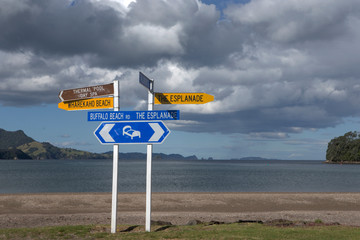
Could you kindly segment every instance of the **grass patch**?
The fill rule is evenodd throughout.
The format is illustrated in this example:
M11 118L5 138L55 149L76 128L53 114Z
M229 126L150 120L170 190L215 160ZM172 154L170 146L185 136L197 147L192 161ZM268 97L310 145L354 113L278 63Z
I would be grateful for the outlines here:
M216 239L273 240L289 239L298 240L322 240L335 239L347 240L360 239L360 227L338 226L287 227L266 226L262 224L254 223L237 223L214 225L210 225L205 223L193 226L152 226L152 232L148 233L144 231L144 226L126 226L124 225L118 226L118 231L115 235L110 233L110 226L101 225L85 226L71 226L51 227L12 229L0 229L0 239L8 240L19 239L126 239Z
M314 222L318 224L320 224L324 222L320 219L316 219Z

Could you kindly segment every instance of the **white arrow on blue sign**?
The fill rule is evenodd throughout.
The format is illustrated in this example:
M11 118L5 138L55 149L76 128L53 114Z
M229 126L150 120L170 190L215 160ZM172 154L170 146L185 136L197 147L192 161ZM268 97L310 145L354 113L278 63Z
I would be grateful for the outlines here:
M135 122L129 121L127 122L102 122L94 132L95 135L99 141L103 144L161 144L165 139L169 135L170 131L162 121L137 121Z

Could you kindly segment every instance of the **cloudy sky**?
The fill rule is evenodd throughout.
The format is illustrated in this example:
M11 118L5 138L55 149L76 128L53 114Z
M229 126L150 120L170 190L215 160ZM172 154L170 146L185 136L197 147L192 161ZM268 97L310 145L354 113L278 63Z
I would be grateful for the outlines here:
M182 121L165 122L172 132L163 144L154 146L154 152L176 153L207 158L227 159L251 156L286 159L324 159L328 141L332 138L358 129L360 118L360 4L358 0L223 0L136 0L0 0L0 127L11 131L21 129L38 141L47 141L57 146L68 147L96 152L103 152L113 149L99 143L92 133L100 123L87 122L86 111L68 112L57 108L59 90L110 83L115 79L120 79L121 110L146 110L147 91L138 83L139 70L155 80L155 92L204 92L215 96L215 101L202 105L156 105L155 109L169 109L180 110ZM127 145L119 147L122 152L146 152L145 145Z

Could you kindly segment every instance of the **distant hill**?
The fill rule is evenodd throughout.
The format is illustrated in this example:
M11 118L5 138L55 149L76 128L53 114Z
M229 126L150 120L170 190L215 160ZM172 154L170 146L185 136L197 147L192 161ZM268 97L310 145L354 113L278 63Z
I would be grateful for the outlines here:
M281 159L271 158L266 158L258 157L248 156L250 157L234 158L230 160L235 160L240 161L238 160L247 161L261 161L268 160L266 161L273 160L279 160Z
M9 149L3 150L5 149L0 149L0 159L32 159L32 157L31 157L25 153L18 149Z
M7 131L3 129L0 129L0 159L105 159L110 157L106 154L90 153L91 152L82 151L69 148L60 148L53 145L47 142L43 142L43 143L35 141L34 139L26 135L22 130L14 131Z
M240 160L270 160L270 159L258 157L242 157L244 158L240 158Z
M185 157L179 154L169 154L157 153L153 153L153 159L156 160L198 160L198 159L195 155L191 156ZM144 153L134 152L132 153L119 153L119 159L128 160L146 159L146 154ZM112 152L103 153L111 157L112 159L112 153L114 152L110 151Z
M15 148L21 145L35 141L31 138L26 135L22 130L14 131L15 132L7 131L5 130L0 128L0 149L4 149Z
M54 146L50 143L46 142L41 143L36 141L34 141L17 147L17 148L30 156L34 159L104 159L109 158L109 156L102 154L93 153L69 148L61 148Z
M14 131L7 131L0 128L0 159L39 159L37 160L46 159L108 159L112 158L113 152L99 153L94 153L68 148L59 148L47 142L38 142L25 134L22 130ZM197 160L196 156L183 157L182 155L176 154L171 154L153 153L153 159L182 160ZM119 159L141 159L146 158L146 154L142 153L119 153Z

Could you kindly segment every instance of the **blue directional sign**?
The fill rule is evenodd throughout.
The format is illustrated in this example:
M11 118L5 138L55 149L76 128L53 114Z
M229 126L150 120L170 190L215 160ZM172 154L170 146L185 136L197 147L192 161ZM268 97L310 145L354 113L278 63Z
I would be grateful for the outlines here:
M126 122L102 122L95 131L94 133L98 140L103 144L159 144L163 142L168 135L169 135L170 131L162 121L130 121Z
M178 110L159 110L155 111L94 111L88 112L88 121L138 121L151 120L149 121L156 120L179 120L180 118L180 111Z

